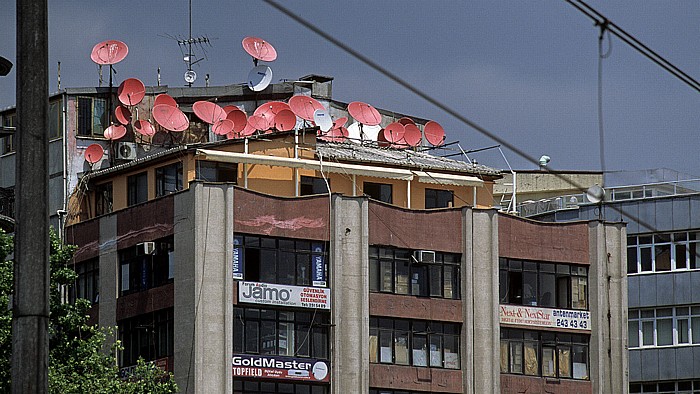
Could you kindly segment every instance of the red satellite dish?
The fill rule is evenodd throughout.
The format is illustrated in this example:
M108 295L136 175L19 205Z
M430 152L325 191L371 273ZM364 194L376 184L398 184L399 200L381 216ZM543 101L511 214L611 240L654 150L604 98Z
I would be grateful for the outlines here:
M143 99L145 95L145 87L143 83L139 80L135 78L130 78L123 81L120 85L118 89L118 98L121 103L125 105L131 106L139 104Z
M148 136L152 136L156 134L155 128L153 126L148 120L137 120L134 124L133 128L137 132L142 135Z
M117 140L125 136L126 134L126 129L124 126L120 125L112 125L105 129L103 134L106 139L111 140Z
M217 121L212 127L212 131L217 135L228 135L226 134L233 132L234 122L228 119L222 119L224 120Z
M309 96L299 95L295 95L289 99L289 105L293 113L299 117L308 121L314 121L314 112L319 109L325 109L322 104L313 98Z
M234 124L233 131L240 133L246 127L247 123L247 114L236 107L236 109L232 110L227 115L227 119L231 120Z
M165 104L161 104L153 107L152 114L155 121L166 130L178 132L186 130L189 126L189 121L186 115L178 108Z
M224 112L228 115L231 112L236 110L240 110L240 108L236 106L232 105L228 105L223 107Z
M289 109L285 109L276 114L274 118L274 126L277 130L282 131L290 131L295 127L296 123L296 117L294 113Z
M130 111L127 107L121 105L115 108L115 117L119 123L123 124L121 125L126 125L130 123L132 119L132 115Z
M245 37L242 41L242 45L245 51L254 58L260 60L268 62L274 61L277 57L277 53L274 47L268 42L260 38L254 37Z
M385 135L385 129L382 129L380 133L378 134L377 139L377 145L380 147L389 147L393 145L387 140L387 139Z
M412 119L408 117L401 117L397 122L403 125L414 124L415 126L415 121Z
M174 98L167 94L163 93L156 96L156 97L153 104L154 108L157 105L168 105L174 107L178 107L177 103Z
M88 146L84 153L85 159L88 163L93 164L101 160L104 154L104 151L101 145L95 143Z
M246 137L250 136L254 134L256 130L256 128L250 124L250 118L248 118L246 125L243 130L239 133L241 137Z
M262 131L268 130L270 126L269 119L263 116L257 115L253 115L248 118L248 125L252 127L257 130Z
M91 59L96 63L100 65L113 65L123 60L128 55L128 48L126 44L120 41L114 40L106 40L95 45L92 50L91 55Z
M348 119L347 117L341 117L333 121L333 129L342 127L347 123Z
M226 119L227 114L220 106L214 103L207 101L198 101L193 104L192 108L194 113L203 121L212 125L219 121Z
M290 110L290 106L286 103L278 101L270 101L262 104L254 111L254 115L263 115L261 114L267 115L268 118L273 117L283 110Z
M378 111L372 106L366 103L362 102L353 102L348 105L348 111L353 118L359 122L363 124L371 126L375 126L380 124L382 119Z
M404 126L405 132L403 139L405 144L409 146L414 147L420 145L422 137L420 130L415 124L409 124Z
M393 122L386 127L380 135L382 135L386 141L393 144L397 144L404 139L405 129L404 125L397 122Z
M329 142L342 142L346 140L349 134L347 128L343 127L338 127L340 128L335 128L326 133L323 133L323 135L318 135L317 138L324 141Z
M432 121L427 122L424 128L424 132L426 139L431 145L436 146L440 146L444 143L445 137L445 132L443 128L438 122Z

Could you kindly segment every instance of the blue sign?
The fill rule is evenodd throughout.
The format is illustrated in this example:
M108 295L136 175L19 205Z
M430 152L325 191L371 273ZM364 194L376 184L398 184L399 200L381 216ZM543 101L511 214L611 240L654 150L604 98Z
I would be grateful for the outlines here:
M235 236L233 243L232 273L233 279L244 280L244 271L243 248L243 242L242 237Z
M323 244L318 243L314 243L312 246L312 286L319 287L327 287L326 274L326 265L325 258L323 252L324 251Z

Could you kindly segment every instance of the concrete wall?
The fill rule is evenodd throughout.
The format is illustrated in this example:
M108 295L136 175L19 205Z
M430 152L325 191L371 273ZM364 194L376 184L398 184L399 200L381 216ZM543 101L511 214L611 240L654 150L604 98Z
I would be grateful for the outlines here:
M332 200L331 247L330 286L332 290L331 301L331 374L332 394L354 393L367 393L369 389L369 309L368 204L367 198L350 198L334 195Z
M700 371L700 347L694 346L687 346L683 347L676 347L645 349L635 349L629 350L629 378L630 382L652 381L682 380L697 379L697 371Z
M119 296L119 263L117 247L117 215L108 215L103 217L99 221L99 292L100 296L99 307L99 327L115 327L117 324L116 312L117 306L117 299Z
M182 393L231 393L232 386L231 360L232 356L233 282L230 272L230 263L232 256L234 192L233 186L193 183L188 193L179 193L175 199L175 243L177 250L175 254L175 294L174 319L178 322L174 340L175 353L174 358L176 380Z
M595 221L589 223L590 268L589 273L589 308L591 312L590 371L593 393L627 393L629 380L628 371L627 346L628 342L627 319L626 235L624 224L609 224Z
M700 283L700 272L696 271L681 271L677 272L672 272L652 274L633 275L628 277L628 282L629 308L646 308L660 306L687 305L700 303L700 292L693 290L695 284Z

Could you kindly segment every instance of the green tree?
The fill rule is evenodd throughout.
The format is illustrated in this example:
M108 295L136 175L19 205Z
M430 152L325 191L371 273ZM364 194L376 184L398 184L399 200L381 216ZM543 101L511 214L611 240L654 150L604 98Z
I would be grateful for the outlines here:
M115 329L100 329L95 325L88 325L88 311L91 307L90 300L78 299L73 303L65 302L62 290L74 283L78 275L68 266L76 247L62 244L52 230L50 253L50 314L49 333L50 337L49 368L49 388L51 393L117 393L121 394L152 393L156 394L177 392L177 387L171 374L164 372L153 364L140 360L132 373L126 378L120 377L116 356L116 352L120 349L120 344L117 340L113 345L108 346L108 338L114 336ZM7 258L12 251L13 243L12 238L0 230L0 392L10 392L11 314L9 303L12 290L13 262Z

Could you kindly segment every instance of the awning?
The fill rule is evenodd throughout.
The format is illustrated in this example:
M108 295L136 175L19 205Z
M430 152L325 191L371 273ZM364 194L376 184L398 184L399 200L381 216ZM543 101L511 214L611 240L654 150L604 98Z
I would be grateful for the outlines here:
M414 176L411 170L343 163L327 162L320 163L320 161L305 159L300 159L252 154L220 151L207 149L196 149L196 157L202 160L206 160L237 163L258 164L274 166L309 169L314 170L328 172L401 180L412 180Z
M426 183L446 185L467 186L479 186L483 185L483 181L473 176L449 174L429 172L419 171L414 171L414 173L417 177L419 182Z

